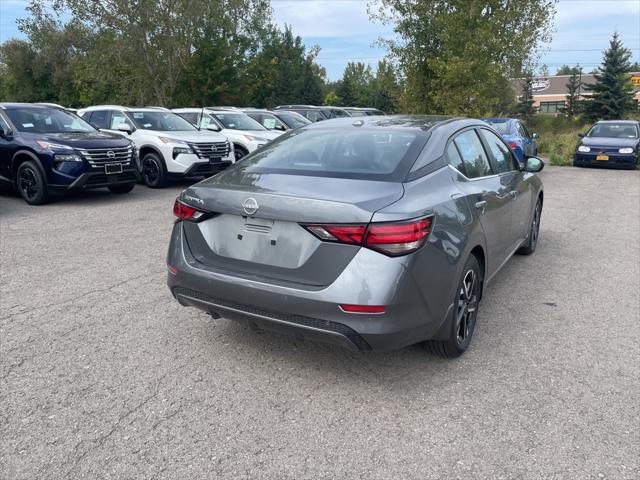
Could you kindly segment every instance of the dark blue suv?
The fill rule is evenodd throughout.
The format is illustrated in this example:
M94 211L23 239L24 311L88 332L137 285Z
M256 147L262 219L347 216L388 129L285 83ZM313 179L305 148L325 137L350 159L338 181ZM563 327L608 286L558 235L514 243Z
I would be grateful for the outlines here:
M107 187L112 193L129 193L138 181L135 159L136 151L131 141L119 135L101 132L77 116L60 108L35 104L0 103L0 182L13 185L29 204L37 205L46 203L51 193Z

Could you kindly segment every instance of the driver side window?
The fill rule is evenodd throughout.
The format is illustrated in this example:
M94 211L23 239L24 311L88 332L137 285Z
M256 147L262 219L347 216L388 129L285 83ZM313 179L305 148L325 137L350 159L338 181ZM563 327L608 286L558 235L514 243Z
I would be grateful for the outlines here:
M498 136L486 129L480 129L481 133L487 145L496 164L498 174L518 170L511 152L509 148Z

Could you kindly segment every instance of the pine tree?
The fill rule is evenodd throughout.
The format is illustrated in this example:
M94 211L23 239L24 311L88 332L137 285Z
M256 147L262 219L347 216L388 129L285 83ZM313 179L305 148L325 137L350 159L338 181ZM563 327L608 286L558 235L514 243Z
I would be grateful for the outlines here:
M536 109L533 105L534 102L533 97L533 92L532 87L533 79L531 70L527 70L521 84L521 94L517 105L515 111L523 120L527 121L536 113Z
M633 96L633 90L629 77L631 51L624 47L616 31L610 42L609 48L604 52L603 61L594 74L596 80L594 84L585 86L585 90L593 93L592 98L585 102L586 112L589 118L593 120L604 119L620 119L636 108Z
M581 75L581 69L578 64L572 71L572 73L568 80L566 87L567 89L566 102L564 110L565 115L569 118L573 118L579 113L580 103L580 95L582 86Z

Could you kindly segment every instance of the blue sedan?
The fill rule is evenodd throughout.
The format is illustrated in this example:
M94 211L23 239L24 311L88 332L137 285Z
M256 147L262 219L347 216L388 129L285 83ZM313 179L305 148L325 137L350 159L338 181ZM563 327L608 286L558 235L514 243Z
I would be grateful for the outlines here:
M537 156L537 145L535 141L538 137L537 133L530 134L526 127L520 120L511 118L485 118L484 121L488 123L498 132L513 151L520 163L524 163L524 157Z

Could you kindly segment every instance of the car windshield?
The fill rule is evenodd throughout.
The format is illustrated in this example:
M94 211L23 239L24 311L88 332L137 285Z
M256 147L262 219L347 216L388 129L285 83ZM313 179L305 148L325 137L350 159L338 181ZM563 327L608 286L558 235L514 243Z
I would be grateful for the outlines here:
M498 133L502 135L506 135L510 133L511 129L510 127L510 123L505 121L487 121Z
M197 131L196 127L184 119L173 112L161 111L132 111L131 116L135 123L137 128L156 131Z
M276 116L290 128L294 129L302 127L311 124L312 122L306 118L294 112L284 112L276 114L278 115Z
M254 119L243 113L228 113L218 113L214 114L216 119L227 129L256 131L263 131L267 129Z
M54 108L30 107L15 108L7 109L6 113L18 131L32 133L85 133L96 132L96 129L79 117L71 113Z
M586 136L591 137L625 138L631 138L633 139L638 138L638 130L635 125L627 123L601 123L595 125Z
M332 129L304 129L292 130L278 141L270 143L242 161L242 166L249 172L337 177L342 178L372 179L386 181L390 180L402 165L405 158L414 160L418 153L410 148L420 140L417 133L406 131L387 131L379 129L354 130Z

